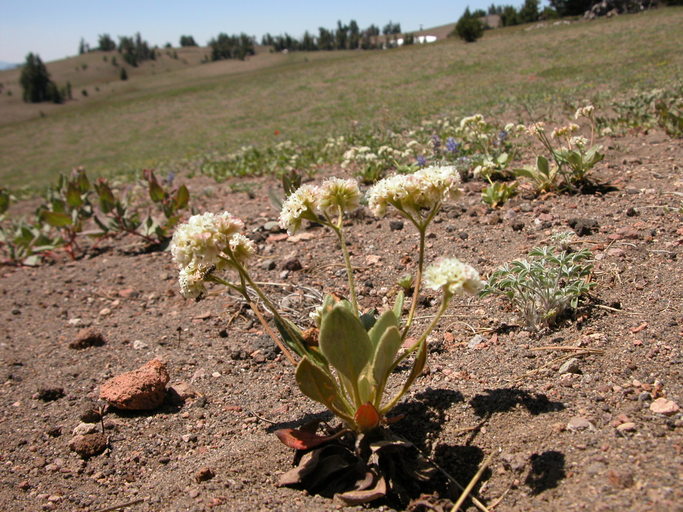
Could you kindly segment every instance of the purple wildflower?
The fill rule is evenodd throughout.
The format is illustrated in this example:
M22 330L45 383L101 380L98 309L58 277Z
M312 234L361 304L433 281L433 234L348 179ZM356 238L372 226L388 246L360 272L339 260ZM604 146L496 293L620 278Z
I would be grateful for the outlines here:
M432 137L432 142L435 152L438 152L441 146L441 141L440 137L436 134L435 133Z
M453 137L448 137L446 140L445 147L447 151L451 153L455 153L459 151L460 145Z
M426 158L422 155L418 155L417 158L417 162L418 166L423 167L425 167L427 163L427 162Z

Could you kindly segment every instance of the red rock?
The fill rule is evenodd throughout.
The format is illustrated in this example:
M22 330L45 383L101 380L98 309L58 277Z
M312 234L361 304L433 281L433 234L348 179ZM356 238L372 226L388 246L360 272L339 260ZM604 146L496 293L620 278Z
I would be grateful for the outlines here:
M70 440L69 445L70 449L74 451L84 458L90 458L103 452L109 443L106 435L99 433L90 433L92 434L81 435L77 435Z
M102 333L92 328L83 328L78 333L75 339L70 342L68 346L73 349L83 349L94 346L103 346L106 342Z
M651 411L657 414L661 414L667 416L673 415L677 413L681 408L674 402L670 400L660 397L653 401L650 407Z
M117 376L103 383L100 388L100 398L118 409L127 410L149 410L157 408L163 403L166 392L166 385L170 379L164 362L155 359L135 370Z

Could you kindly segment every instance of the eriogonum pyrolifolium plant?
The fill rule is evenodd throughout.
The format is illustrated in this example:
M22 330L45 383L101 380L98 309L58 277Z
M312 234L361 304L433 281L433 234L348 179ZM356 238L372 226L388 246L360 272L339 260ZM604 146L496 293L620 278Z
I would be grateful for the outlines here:
M453 296L478 293L483 284L476 270L454 258L439 259L424 271L426 231L444 202L459 197L459 175L453 167L429 167L409 175L398 175L379 181L367 193L368 206L376 216L383 216L391 207L414 225L419 233L419 256L412 300L407 318L403 320L403 292L398 293L394 307L378 315L362 311L357 299L350 257L346 247L343 225L344 216L360 205L361 193L355 180L331 178L318 185L304 184L284 201L279 223L292 234L300 229L304 220L321 224L331 229L338 238L348 277L349 300L329 295L325 297L316 319L319 330L312 336L284 317L250 275L246 264L256 251L253 243L240 233L244 223L228 213L195 215L177 229L172 241L172 253L180 268L180 285L183 296L199 299L205 292L204 282L220 283L242 294L261 321L265 329L296 367L296 380L303 393L326 407L344 421L348 429L358 433L368 432L382 424L385 416L407 391L424 368L427 354L427 337L438 323ZM402 349L413 322L423 278L426 286L441 293L441 304L432 321L409 348ZM393 370L414 354L412 369L402 388L385 397L388 378ZM272 315L279 334L279 339L269 326L248 291L252 289Z

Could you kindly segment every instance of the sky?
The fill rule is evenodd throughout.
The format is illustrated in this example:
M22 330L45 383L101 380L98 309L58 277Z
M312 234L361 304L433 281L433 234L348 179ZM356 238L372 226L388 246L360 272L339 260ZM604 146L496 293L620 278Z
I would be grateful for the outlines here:
M37 53L46 62L77 54L79 42L81 38L94 47L100 34L110 34L116 42L119 35L132 35L138 32L152 45L164 46L168 41L177 47L180 35L192 35L198 44L203 45L221 32L232 34L244 32L260 39L264 33L278 34L286 32L299 38L306 29L316 34L319 27L334 28L338 19L345 23L354 18L362 29L373 23L381 28L390 21L401 23L403 31L419 30L456 21L466 7L486 9L492 0L396 0L392 1L346 0L319 0L314 2L297 0L250 0L244 1L224 0L121 0L105 2L101 0L32 0L0 0L0 61L22 63L29 52ZM493 2L499 4L522 4L514 1Z

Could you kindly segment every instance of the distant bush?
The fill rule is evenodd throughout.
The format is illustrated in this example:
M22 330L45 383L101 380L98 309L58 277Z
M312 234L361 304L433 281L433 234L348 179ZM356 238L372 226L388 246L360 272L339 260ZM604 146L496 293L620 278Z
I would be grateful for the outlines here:
M243 33L238 36L222 33L208 43L212 51L211 56L211 60L216 61L226 59L235 59L244 60L247 56L255 54L253 38Z
M194 36L188 35L184 35L180 37L180 46L183 47L191 47L198 46L193 37Z
M20 78L20 84L23 90L23 98L24 102L36 103L48 101L59 103L63 103L63 97L55 83L51 79L46 67L38 55L30 53L26 56L26 61L22 68Z
M109 34L101 34L98 38L98 50L103 51L112 51L116 49L116 44Z
M572 16L583 15L586 11L590 9L594 2L593 0L549 0L550 5L555 9L560 16Z
M137 67L139 63L148 60L156 60L156 52L154 48L150 47L147 41L142 40L140 33L137 33L134 37L120 36L118 50L121 54L125 62L134 67Z
M484 31L484 25L479 18L474 16L467 7L465 11L456 24L454 32L462 39L467 42L474 42L482 36Z
M125 67L121 67L120 70L120 80L124 81L128 80L128 75L126 70Z

